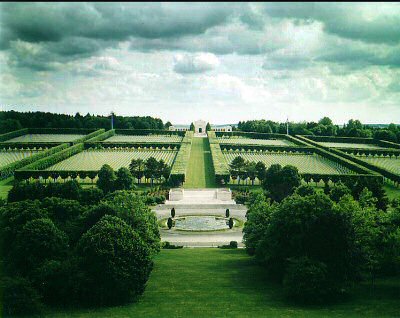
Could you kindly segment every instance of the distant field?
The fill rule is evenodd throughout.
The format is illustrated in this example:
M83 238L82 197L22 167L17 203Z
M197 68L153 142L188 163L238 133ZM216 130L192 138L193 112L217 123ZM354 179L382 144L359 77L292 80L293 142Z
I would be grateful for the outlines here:
M169 142L181 142L183 137L176 135L115 135L105 140L107 142L146 142L150 143L155 142L157 143L162 142L168 143Z
M78 171L85 170L99 170L105 164L109 164L114 169L118 169L121 167L128 167L132 159L136 159L140 158L144 160L153 157L158 160L163 159L168 165L172 165L172 164L178 151L167 150L169 151L148 151L136 150L132 151L98 150L87 150L73 156L50 167L46 170L74 170Z
M228 164L236 157L240 156L244 159L253 162L263 161L267 168L273 164L280 164L281 166L290 165L297 167L300 173L309 173L332 174L350 174L355 173L350 170L316 154L294 154L272 153L264 153L228 152L224 151L223 153L226 159Z
M371 157L365 157L357 156L357 158L361 160L376 166L379 167L383 168L389 171L400 175L400 160L397 156L397 158L391 158Z
M9 164L20 160L31 156L36 154L41 150L15 150L11 151L0 151L0 168Z
M232 137L228 137L224 136L226 137L218 137L218 140L220 144L238 144L263 145L284 146L295 146L295 144L287 140L283 139L255 139L243 137L234 136Z
M22 142L20 143L27 142L70 142L85 136L86 135L74 134L26 134L28 135L24 135L17 137L11 139L4 142Z
M353 143L349 143L329 142L318 142L318 144L319 144L326 147L335 148L351 148L370 149L385 149L385 148L372 144L365 144Z

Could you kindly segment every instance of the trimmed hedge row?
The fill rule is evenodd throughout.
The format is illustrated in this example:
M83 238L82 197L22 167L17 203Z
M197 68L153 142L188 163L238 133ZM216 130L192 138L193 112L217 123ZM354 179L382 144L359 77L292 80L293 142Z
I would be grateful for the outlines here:
M389 148L400 149L400 144L388 141L380 140L379 139L378 144L379 146Z
M115 132L116 134L125 135L146 135L155 134L160 135L158 134L165 135L178 135L184 137L185 135L185 131L174 131L158 129L116 129Z
M43 171L49 167L76 154L84 150L84 144L80 143L55 153L50 156L44 158L34 162L28 165L21 169L19 169L14 172L14 176L16 180L22 180L27 179L33 176L36 176L39 172L37 171Z
M67 142L25 142L21 143L17 142L13 143L0 143L0 148L5 149L11 149L9 150L16 149L33 149L54 147L62 144Z
M193 132L191 131L186 131L178 152L176 156L175 160L172 166L170 175L169 180L173 185L181 185L186 179L187 168L190 157L191 148L192 144Z
M53 180L61 177L61 179L65 179L70 178L75 179L78 177L83 179L87 177L94 179L98 175L98 171L88 170L77 171L75 170L18 170L18 180L25 180L30 178L37 179L41 177L44 179L48 179L50 176Z
M0 135L0 142L1 142L23 135L27 134L29 130L27 128L23 128L25 129L22 129L10 132L3 134Z
M105 131L105 129L99 129L82 137L78 139L73 141L72 144L76 144L81 143L87 140L89 140L104 133Z
M130 142L87 142L85 143L85 147L86 149L93 148L130 148L157 149L175 149L173 150L179 149L181 143L144 143L136 142L134 143Z
M329 181L336 183L340 181L346 184L351 182L354 183L362 178L367 179L376 179L380 182L382 182L382 177L378 175L362 174L336 174L338 175L330 174L307 173L302 173L301 176L306 182L310 182L312 179L315 183L316 182L324 181L325 183Z
M96 136L85 141L85 143L90 142L99 142L107 139L115 135L115 129L113 129L104 132Z
M304 137L310 140L320 142L328 142L349 143L370 144L375 144L378 142L372 138L354 137L345 137L325 136L306 135L302 135L302 137ZM298 135L295 136L298 137Z
M0 179L8 178L14 174L15 170L19 169L23 167L31 164L38 160L54 154L60 151L69 147L68 143L65 143L58 146L54 147L51 148L38 153L30 157L25 158L16 162L12 163L9 164L0 168Z
M221 150L220 145L216 136L216 131L208 131L208 137L210 145L211 154L215 175L215 179L218 184L227 184L230 179L230 174L229 167Z
M220 144L220 146L221 150L226 151L232 150L249 151L262 151L285 152L296 152L309 153L313 153L314 151L313 147L305 146L285 146L263 145L254 145L248 144L250 145L244 144L246 145L239 144L241 145L235 144Z
M375 149L355 148L342 148L338 147L340 148L334 148L341 151L342 151L346 153L357 155L357 154L362 155L371 155L376 156L374 155L382 156L380 155L387 156L396 156L396 157L400 156L400 149Z

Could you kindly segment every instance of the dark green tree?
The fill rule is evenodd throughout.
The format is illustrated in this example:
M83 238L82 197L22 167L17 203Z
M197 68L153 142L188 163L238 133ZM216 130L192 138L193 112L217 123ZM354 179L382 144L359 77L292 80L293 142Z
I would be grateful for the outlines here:
M119 168L116 174L115 187L118 190L128 190L132 189L133 185L133 179L132 175L128 169L124 167L120 167L122 168Z
M98 174L98 178L97 185L104 193L108 193L114 190L116 178L114 171L109 165L105 164L106 165L103 165Z
M81 267L84 273L85 277L82 294L88 303L95 304L105 305L126 303L134 300L143 293L147 281L152 268L151 251L137 232L132 229L128 224L119 218L114 216L105 216L83 235L78 244L78 254L81 259Z

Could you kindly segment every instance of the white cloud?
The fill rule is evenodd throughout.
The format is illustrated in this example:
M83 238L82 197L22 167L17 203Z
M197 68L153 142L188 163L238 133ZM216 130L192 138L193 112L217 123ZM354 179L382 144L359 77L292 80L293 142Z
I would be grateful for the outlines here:
M214 54L210 53L199 53L197 54L176 54L174 57L174 72L182 74L203 73L214 69L220 64L219 60Z

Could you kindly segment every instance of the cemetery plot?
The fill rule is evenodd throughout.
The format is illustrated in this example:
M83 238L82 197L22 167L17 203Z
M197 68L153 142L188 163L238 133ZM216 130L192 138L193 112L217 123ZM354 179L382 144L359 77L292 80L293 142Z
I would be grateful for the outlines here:
M8 140L3 142L6 143L24 143L45 142L71 142L80 138L84 137L86 135L80 134L28 134L20 136Z
M222 144L227 144L248 145L263 145L282 146L296 146L295 144L287 140L283 139L256 139L237 136L231 136L233 137L226 136L222 136L224 137L219 137L217 138L219 143Z
M31 150L23 149L21 150L11 150L13 151L5 150L0 150L0 168L12 163L19 161L25 158L30 157L38 153L43 150Z
M110 165L115 170L124 167L128 168L133 158L134 159L141 159L145 160L151 157L153 157L158 160L163 159L170 167L174 161L177 151L169 150L162 151L140 150L135 149L133 150L118 150L104 149L102 150L86 150L64 160L46 169L47 170L53 170L58 171L62 170L75 171L99 171L103 165L106 164Z
M367 156L355 156L359 159L363 161L373 165L384 169L396 174L400 175L400 157L387 157L371 156L365 157Z
M386 149L384 148L374 144L353 143L330 142L317 142L319 145L324 146L330 148L345 148L364 149Z
M183 137L178 135L121 135L117 134L103 141L108 142L116 142L139 143L164 143L162 142L169 143L179 143L181 142Z
M342 166L335 162L316 154L310 154L294 153L290 154L286 153L266 153L234 152L224 151L223 154L228 164L230 164L235 157L240 156L245 160L252 162L263 162L267 168L274 164L280 164L281 166L292 165L298 168L300 174L304 173L315 174L354 174L354 172L347 168Z

